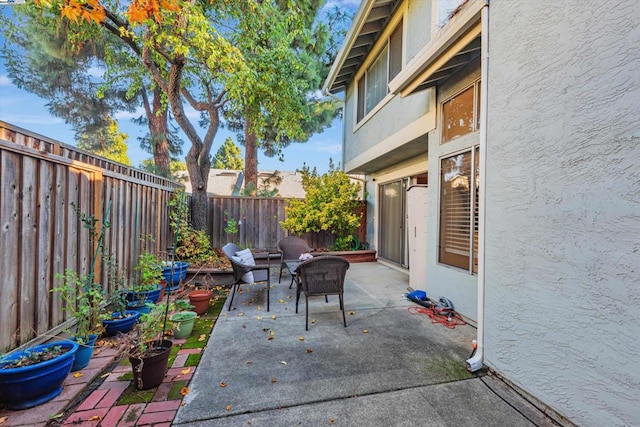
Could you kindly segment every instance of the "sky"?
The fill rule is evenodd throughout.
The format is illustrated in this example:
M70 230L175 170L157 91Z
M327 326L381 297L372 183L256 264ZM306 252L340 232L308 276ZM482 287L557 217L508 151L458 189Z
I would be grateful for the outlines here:
M47 100L16 87L7 75L4 59L0 57L0 120L70 145L75 145L73 128L60 118L50 115L47 109ZM336 119L329 128L318 134L313 135L306 143L295 143L284 149L284 163L276 157L270 158L259 153L258 168L262 171L266 170L293 171L300 168L305 164L311 168L316 167L320 173L328 171L330 158L335 164L342 163L342 119ZM138 113L119 112L115 116L121 132L128 134L128 155L133 166L138 166L143 160L152 157L139 147L138 137L144 136L147 132L146 128L132 123L131 118L141 115ZM361 0L328 0L326 8L335 6L348 9L355 12ZM236 134L221 127L216 136L212 150L213 155L229 135L236 141ZM0 1L0 14L6 17L11 15L10 6ZM185 155L191 143L184 137L183 151ZM0 36L0 44L4 44L4 39ZM205 135L202 129L199 134Z

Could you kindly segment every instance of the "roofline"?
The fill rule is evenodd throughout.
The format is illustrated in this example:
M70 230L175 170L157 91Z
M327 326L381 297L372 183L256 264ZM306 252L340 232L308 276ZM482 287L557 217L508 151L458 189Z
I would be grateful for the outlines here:
M326 95L333 93L329 90L333 85L337 76L337 74L342 67L362 28L368 15L369 15L375 0L364 0L361 4L353 20L350 28L346 35L342 45L334 61L322 88L322 93Z

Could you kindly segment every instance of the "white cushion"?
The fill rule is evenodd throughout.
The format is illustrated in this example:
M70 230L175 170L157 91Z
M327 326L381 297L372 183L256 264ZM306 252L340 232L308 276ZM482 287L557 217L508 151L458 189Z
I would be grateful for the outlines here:
M236 252L236 257L240 258L240 262L246 265L254 266L256 265L252 253L250 249L246 249ZM254 279L253 272L248 272L242 276L242 280L247 283L253 283Z

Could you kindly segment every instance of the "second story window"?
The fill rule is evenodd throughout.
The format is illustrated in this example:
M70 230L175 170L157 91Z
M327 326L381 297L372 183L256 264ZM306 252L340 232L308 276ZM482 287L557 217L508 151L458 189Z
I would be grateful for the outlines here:
M444 143L466 134L479 130L480 102L480 81L477 81L466 89L442 103L442 138L441 143Z
M403 43L402 40L403 24L402 19L387 38L385 46L374 61L360 78L357 83L357 94L358 98L357 107L357 122L359 122L369 113L385 98L388 93L388 83L401 71L403 63L402 47Z

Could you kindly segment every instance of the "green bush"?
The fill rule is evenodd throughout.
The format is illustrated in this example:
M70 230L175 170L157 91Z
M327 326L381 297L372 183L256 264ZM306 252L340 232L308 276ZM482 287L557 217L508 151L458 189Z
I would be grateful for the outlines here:
M349 176L330 164L330 169L327 173L319 175L315 168L311 171L308 167L302 168L302 184L307 196L303 200L291 199L285 209L286 219L279 224L291 233L299 235L308 232L318 232L325 229L337 237L332 250L350 250L354 232L360 224L361 214L357 214L361 184L350 180Z

